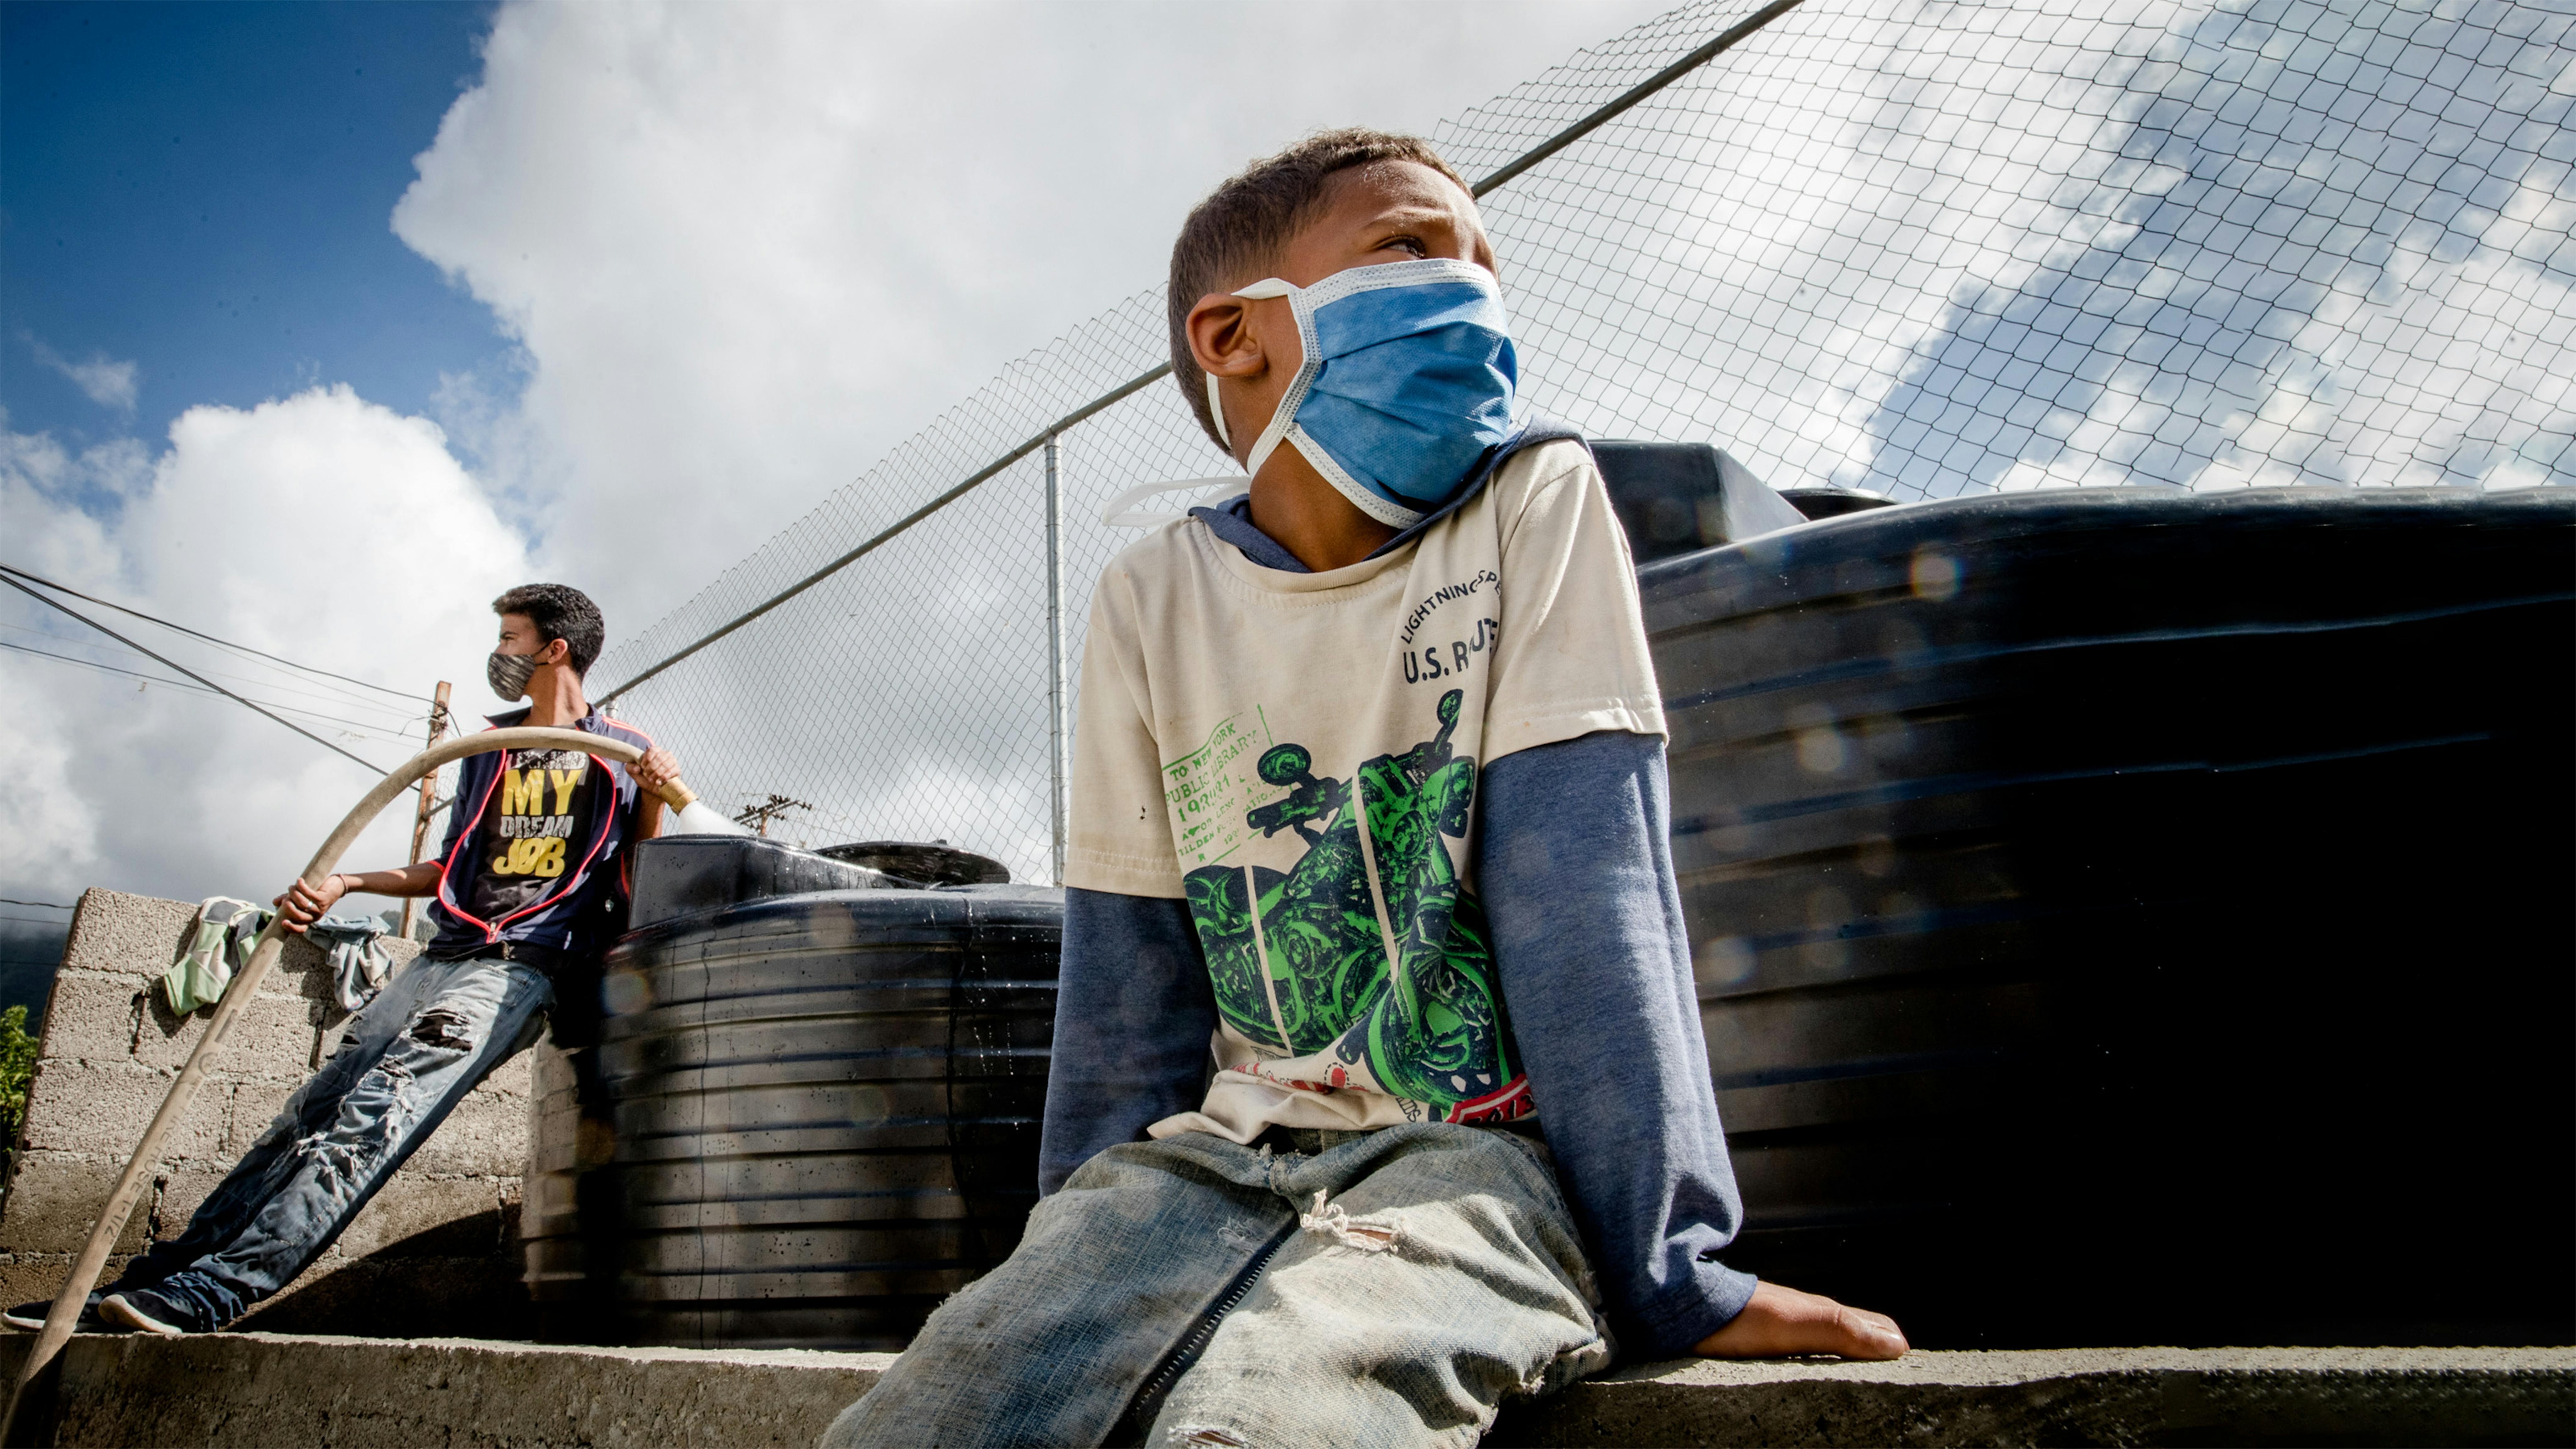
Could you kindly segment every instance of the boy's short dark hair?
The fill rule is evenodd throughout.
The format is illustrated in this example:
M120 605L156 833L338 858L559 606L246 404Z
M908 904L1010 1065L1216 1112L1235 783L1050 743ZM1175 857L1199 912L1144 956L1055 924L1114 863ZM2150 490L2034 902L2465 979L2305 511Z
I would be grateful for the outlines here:
M577 676L584 676L604 645L604 621L598 608L587 595L567 585L538 583L514 587L492 601L495 615L521 615L531 620L546 643L559 639L567 643L569 660Z
M1167 303L1173 374L1207 436L1222 447L1206 395L1206 376L1195 362L1186 328L1187 316L1202 296L1225 287L1247 285L1273 266L1280 251L1322 205L1329 178L1337 172L1384 161L1406 161L1426 166L1473 191L1424 139L1363 128L1344 128L1317 133L1231 177L1192 210L1182 226L1171 256Z

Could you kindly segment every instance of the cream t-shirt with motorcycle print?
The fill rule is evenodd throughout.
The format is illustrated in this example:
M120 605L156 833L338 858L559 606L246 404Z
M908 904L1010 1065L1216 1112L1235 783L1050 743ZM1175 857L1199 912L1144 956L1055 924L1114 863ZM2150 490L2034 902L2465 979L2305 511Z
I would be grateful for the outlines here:
M1470 864L1481 770L1505 754L1598 731L1665 732L1629 554L1596 466L1580 443L1557 440L1509 457L1480 494L1394 553L1320 574L1262 568L1195 519L1166 524L1113 559L1093 597L1075 737L1066 884L1093 891L1187 899L1221 1018L1212 1045L1219 1070L1201 1108L1151 1125L1157 1139L1197 1129L1247 1143L1267 1126L1363 1129L1423 1121L1501 1122L1535 1111L1510 1030Z

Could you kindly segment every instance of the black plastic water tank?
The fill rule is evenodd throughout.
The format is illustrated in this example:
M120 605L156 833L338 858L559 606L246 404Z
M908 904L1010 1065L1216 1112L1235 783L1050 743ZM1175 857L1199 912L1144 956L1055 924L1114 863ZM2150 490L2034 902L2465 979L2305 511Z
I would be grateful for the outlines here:
M559 1023L558 1049L541 1055L527 1218L529 1278L548 1337L655 1344L900 1349L935 1304L1008 1254L1035 1199L1036 1150L1051 1038L1062 907L1060 891L1004 884L921 888L846 864L873 880L868 887L754 897L640 925L609 951L595 1031ZM674 880L796 878L813 866L757 860L727 867L715 855L761 856L784 848L753 840L717 846L684 838L639 848L639 882L656 852L702 857ZM638 889L638 919L660 914Z
M1807 516L1719 448L1709 444L1606 440L1589 444L1638 566L1709 547L1732 543L1803 522Z
M2575 1109L2576 492L2295 489L2209 494L2118 488L1984 497L1861 511L1644 568L1640 581L1671 730L1674 842L1714 1074L1749 1217L1731 1263L1898 1314L1920 1344L2568 1342L2576 1321Z

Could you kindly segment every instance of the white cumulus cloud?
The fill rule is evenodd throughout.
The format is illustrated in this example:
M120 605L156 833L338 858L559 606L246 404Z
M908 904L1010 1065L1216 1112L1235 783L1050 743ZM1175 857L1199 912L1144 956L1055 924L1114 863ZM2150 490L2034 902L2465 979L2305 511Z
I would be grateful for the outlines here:
M459 680L462 712L492 707L475 669L491 646L490 598L530 575L525 549L428 421L398 415L338 386L248 408L195 407L173 423L167 448L143 466L131 447L68 455L44 435L0 435L0 525L12 564L55 581L274 654L421 695L440 677ZM282 887L371 781L364 769L227 700L42 656L66 654L165 679L170 670L118 648L70 617L7 590L1 613L0 710L0 875L20 894L59 900L90 884L189 898L221 892L266 897ZM297 723L367 759L389 765L413 751L426 708L354 687L330 686L186 640L76 599L72 608L250 697L298 709ZM347 863L368 869L404 859L408 822L398 808L364 838Z
M497 480L541 524L550 557L602 600L614 638L638 631L1019 356L1160 279L1181 216L1224 175L1316 128L1365 123L1420 132L1664 8L1663 2L1215 5L990 3L713 6L509 4L497 16L480 83L454 105L393 220L399 236L487 302L523 349L524 391L513 408L459 407ZM512 390L516 376L483 380L485 394Z

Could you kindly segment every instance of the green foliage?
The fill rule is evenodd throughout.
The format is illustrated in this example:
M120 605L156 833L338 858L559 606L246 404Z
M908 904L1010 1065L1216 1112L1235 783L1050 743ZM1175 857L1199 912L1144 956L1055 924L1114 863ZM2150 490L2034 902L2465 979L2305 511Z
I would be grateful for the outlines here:
M25 1118L28 1090L37 1059L38 1039L25 1033L27 1006L15 1005L0 1013L0 1144L14 1148Z

